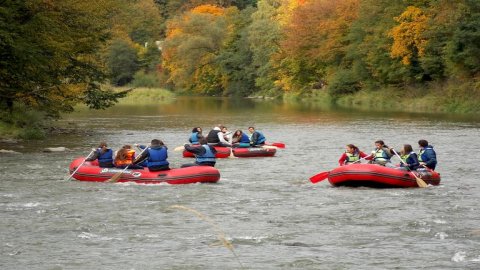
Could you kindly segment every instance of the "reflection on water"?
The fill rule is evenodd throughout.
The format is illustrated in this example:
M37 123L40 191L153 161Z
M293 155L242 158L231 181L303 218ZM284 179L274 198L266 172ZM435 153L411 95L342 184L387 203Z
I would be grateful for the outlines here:
M460 115L357 111L295 103L241 99L181 97L169 103L142 105L121 105L102 111L79 110L59 122L64 125L74 124L89 132L53 136L44 141L0 145L0 149L13 149L23 154L0 154L0 269L240 269L239 264L229 251L217 243L217 235L208 224L192 215L171 210L170 205L184 205L211 217L225 233L245 269L477 269L480 252L479 182L480 174L477 157L466 150L479 144L480 121L475 117ZM116 150L124 144L147 143L153 138L161 138L169 147L169 161L173 168L190 161L171 149L186 142L192 127L201 125L205 132L220 122L232 129L244 129L253 124L266 135L268 140L285 142L288 146L272 158L221 159L216 164L222 175L220 182L214 185L156 186L90 183L64 181L70 161L89 152L99 141L106 140ZM442 181L441 186L424 189L402 189L332 188L326 181L313 185L308 180L309 176L334 168L347 143L357 144L364 151L371 150L376 139L384 139L386 143L397 148L406 143L414 144L421 138L429 140L437 150ZM64 146L71 150L58 153L43 153L42 149L48 146Z

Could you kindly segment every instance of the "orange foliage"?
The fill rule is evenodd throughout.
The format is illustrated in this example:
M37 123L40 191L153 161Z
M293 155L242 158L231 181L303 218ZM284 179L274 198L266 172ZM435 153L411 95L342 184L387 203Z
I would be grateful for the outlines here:
M399 24L390 31L390 34L393 38L393 43L391 47L391 58L402 58L402 63L405 65L409 65L414 57L423 56L427 42L423 35L427 28L428 17L421 9L410 5L400 16L394 18Z
M212 5L201 5L196 7L191 10L191 13L195 13L199 14L203 13L204 14L211 14L216 16L220 16L224 14L224 10L223 8Z

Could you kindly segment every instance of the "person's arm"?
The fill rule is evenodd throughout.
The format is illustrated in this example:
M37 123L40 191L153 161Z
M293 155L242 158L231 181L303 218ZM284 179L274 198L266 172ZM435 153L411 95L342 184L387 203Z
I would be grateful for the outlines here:
M186 151L190 152L196 155L201 155L205 154L206 151L203 146L191 146L187 144L184 145Z
M139 155L137 159L134 159L132 163L135 164L141 163L142 162L149 157L149 152L146 150L144 151ZM141 148L143 146L145 149L145 146L141 145L138 147Z
M227 141L226 141L224 137L224 133L222 132L218 132L218 134L217 134L220 141L220 143L226 144L228 145L232 145Z
M345 161L347 157L346 153L343 153L338 161L340 166L341 166L345 165Z
M257 144L259 135L258 132L254 132L252 135L251 139L251 143L252 145L256 145Z
M86 158L85 161L93 161L97 159L99 157L98 150L95 150L91 156Z

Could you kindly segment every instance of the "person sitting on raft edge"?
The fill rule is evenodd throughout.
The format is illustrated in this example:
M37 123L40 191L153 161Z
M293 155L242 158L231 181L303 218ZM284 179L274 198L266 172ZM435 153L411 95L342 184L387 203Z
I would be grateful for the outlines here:
M420 151L418 155L418 160L420 164L421 165L425 166L430 169L435 170L437 164L436 153L434 149L433 150L433 146L429 145L427 140L422 139L418 141L419 148L420 146Z
M167 161L168 155L168 148L164 145L163 141L157 139L153 139L150 146L144 151L143 150L142 154L138 157L139 158L132 163L135 164L141 163L143 160L147 160L146 164L149 171L157 171L170 170L169 166L169 162ZM144 150L146 146L141 145L140 148Z
M225 140L224 135L224 134L222 131L225 127L221 125L219 125L215 127L208 133L206 140L207 138L207 142L209 145L227 147L231 147L231 144Z
M202 133L202 129L200 127L196 127L192 129L192 132L190 136L189 141L192 144L199 144L199 139L203 137Z
M184 145L185 150L194 154L196 158L196 159L195 163L184 164L181 166L182 168L194 166L209 166L214 167L216 163L216 159L215 155L217 151L215 149L213 146L209 145L206 138L201 138L199 141L201 145L200 147L198 146L192 146L188 144Z
M404 144L403 148L400 152L400 158L404 161L400 163L400 167L403 168L407 168L408 166L408 170L416 170L419 166L420 165L418 160L417 155L413 150L412 146L409 144Z
M391 163L390 159L393 156L391 148L386 145L385 144L383 140L378 140L376 141L375 142L375 148L372 152L372 158L370 162L372 164L376 164L389 167L394 167Z
M87 161L93 161L98 159L99 165L99 167L106 168L110 168L114 167L113 158L113 153L112 149L108 148L106 142L101 142L98 147L94 152L92 156L85 159Z
M250 147L250 140L249 136L242 131L240 130L236 130L232 138L232 147L235 147L246 148Z
M252 126L248 128L248 129L251 135L250 138L250 142L251 146L261 146L265 144L266 140L265 136L260 132L255 130L256 129Z
M363 158L366 158L370 156L364 153L365 152L360 151L358 147L352 144L348 144L347 146L346 144L346 150L342 155L339 160L339 165L342 166L350 164L357 163Z

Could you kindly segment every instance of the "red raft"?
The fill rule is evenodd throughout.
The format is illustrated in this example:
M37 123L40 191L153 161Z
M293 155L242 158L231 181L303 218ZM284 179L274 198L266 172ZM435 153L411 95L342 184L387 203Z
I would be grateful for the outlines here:
M430 169L421 169L411 172L403 169L391 168L373 164L350 164L352 165L342 166L330 171L328 177L329 182L334 186L344 186L357 187L359 186L381 188L393 188L397 187L401 188L414 187L418 187L415 177L411 174L414 174L423 180L428 184L433 185L439 185L440 181L440 174Z
M276 147L266 147L265 148L261 147L237 148L233 148L233 156L238 157L271 157L275 155L276 151ZM228 158L231 154L232 148L226 147L215 146L216 151L217 149L216 158ZM194 157L193 153L183 150L183 157Z
M193 166L195 167L190 167L174 169L164 171L150 172L147 168L141 169L129 169L124 172L118 182L132 182L146 184L157 184L161 183L176 184L187 184L203 182L217 182L220 178L220 173L216 168L208 166ZM113 168L100 168L97 161L86 161L72 177L80 181L104 182L110 179L115 174L123 171L123 169ZM84 158L77 158L69 165L70 173L75 171L79 165L83 162Z

